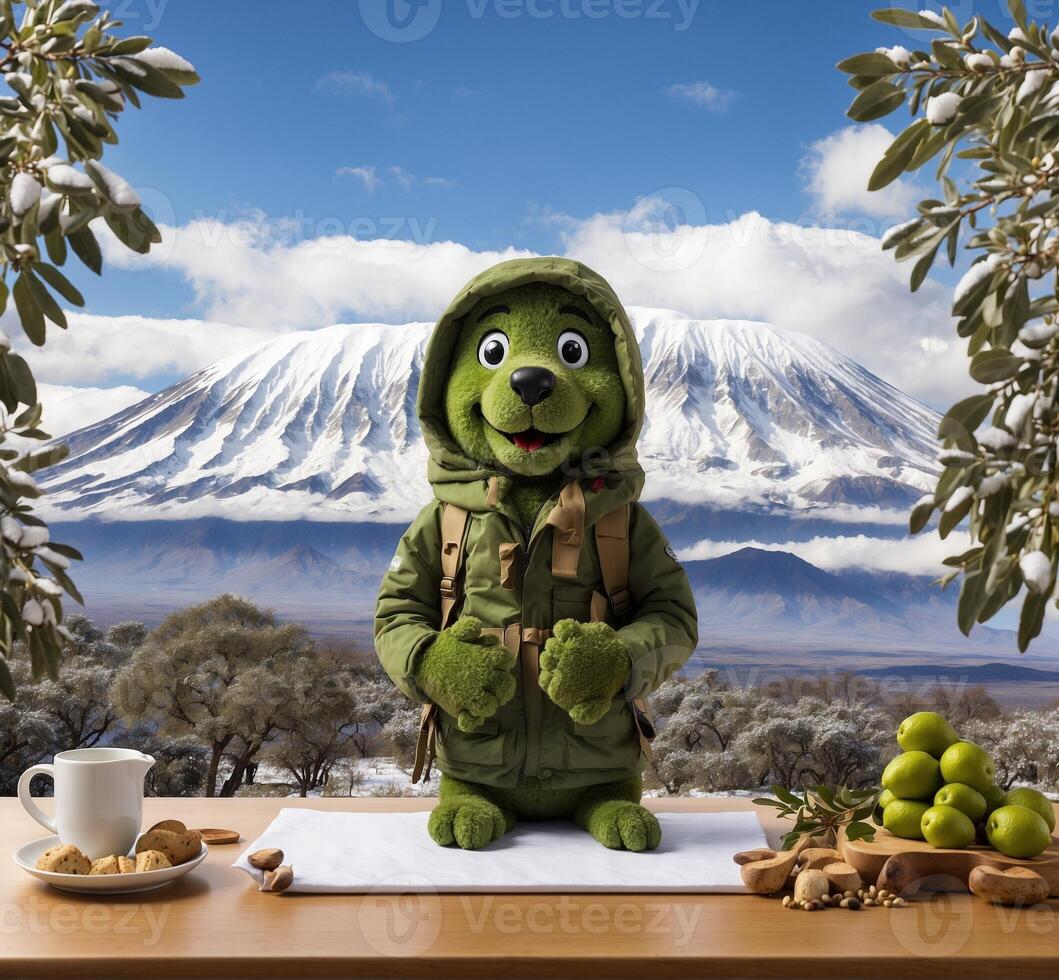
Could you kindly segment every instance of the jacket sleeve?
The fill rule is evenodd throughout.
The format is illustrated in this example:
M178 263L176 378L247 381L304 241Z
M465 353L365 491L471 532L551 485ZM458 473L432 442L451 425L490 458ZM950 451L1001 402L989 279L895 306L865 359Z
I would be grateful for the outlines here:
M402 537L393 560L382 581L376 607L374 634L377 654L384 669L400 690L413 701L426 704L430 700L419 688L414 678L419 656L436 637L440 627L440 527L441 505L435 501L424 509Z
M693 596L685 573L657 524L641 505L634 505L630 518L630 572L629 585L632 611L629 624L618 631L619 635L630 651L632 664L625 695L630 699L649 695L686 662L694 651L698 640L697 614Z

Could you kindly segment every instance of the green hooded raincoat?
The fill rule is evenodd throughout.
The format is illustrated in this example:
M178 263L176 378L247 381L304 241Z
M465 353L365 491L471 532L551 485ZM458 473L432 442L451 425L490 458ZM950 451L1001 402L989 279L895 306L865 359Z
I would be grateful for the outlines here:
M515 697L475 732L462 732L450 716L439 711L436 761L443 772L468 781L507 788L533 778L546 787L565 789L618 779L639 772L643 761L630 701L650 693L686 661L697 644L696 610L686 577L654 520L636 503L645 480L635 449L644 414L644 382L640 353L629 319L610 286L595 272L568 258L544 258L507 261L474 278L456 297L435 328L423 362L417 410L430 455L428 476L436 496L408 529L380 589L375 622L376 649L385 670L407 697L424 704L428 699L415 683L416 661L440 629L441 527L443 505L450 502L469 512L455 615L471 615L495 629L518 625L548 630L560 619L590 620L593 592L604 592L592 528L600 517L629 505L630 609L620 620L606 614L631 654L629 681L602 720L592 725L577 725L536 686L524 660L540 653L535 646L510 642L519 686ZM532 529L524 529L508 494L515 477L483 467L463 454L448 431L444 407L445 385L463 317L483 298L533 281L557 284L587 299L611 326L627 400L627 425L614 444L576 475L585 499L585 530L575 578L555 578L551 571L553 526L546 521L558 497L543 506ZM502 583L500 550L518 545L518 574Z

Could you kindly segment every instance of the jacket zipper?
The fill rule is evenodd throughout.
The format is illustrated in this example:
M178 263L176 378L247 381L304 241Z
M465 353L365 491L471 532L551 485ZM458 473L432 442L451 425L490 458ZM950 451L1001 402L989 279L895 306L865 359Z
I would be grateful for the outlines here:
M527 672L522 669L524 702L526 725L526 758L524 764L524 774L528 777L538 778L543 721L544 693L536 682L531 690L526 682ZM523 573L520 577L519 590L520 621L525 628L525 613L524 602L526 573L529 569L534 547L541 536L532 534L546 506L552 502L550 498L540 506L528 531L520 526L525 554ZM520 638L520 670L523 666L522 658L525 654ZM539 669L532 674L539 674Z

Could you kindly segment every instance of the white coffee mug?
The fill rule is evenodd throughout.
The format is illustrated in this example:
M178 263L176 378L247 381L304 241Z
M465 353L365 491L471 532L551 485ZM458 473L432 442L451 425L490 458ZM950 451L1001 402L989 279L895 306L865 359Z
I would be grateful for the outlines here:
M21 774L17 789L19 799L30 816L58 837L63 844L73 844L91 859L114 855L126 855L132 849L141 828L144 778L155 762L154 758L136 750L117 748L87 748L57 753L52 764L35 765ZM51 776L54 782L54 818L49 818L30 797L30 780L37 774Z

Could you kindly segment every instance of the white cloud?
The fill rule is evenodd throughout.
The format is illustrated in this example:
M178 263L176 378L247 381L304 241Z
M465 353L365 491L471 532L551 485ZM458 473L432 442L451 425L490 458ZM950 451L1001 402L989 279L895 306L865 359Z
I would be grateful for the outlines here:
M258 327L231 325L192 319L154 319L138 316L100 316L68 311L69 330L49 332L47 346L37 349L22 341L14 324L7 324L7 331L15 340L16 350L27 358L38 381L55 385L92 385L125 378L145 380L164 375L184 376L195 372L222 358L270 338L275 335Z
M963 349L952 328L949 290L929 279L914 297L908 291L908 269L880 250L881 223L862 222L863 231L804 226L772 221L752 211L716 225L706 222L704 206L689 192L689 200L674 209L664 197L646 197L628 211L579 219L546 211L538 218L553 225L561 237L563 252L600 270L627 304L668 307L696 316L758 319L819 338L916 397L938 408L971 391ZM362 318L399 322L434 319L468 278L497 261L531 253L513 248L478 251L452 241L436 241L430 218L403 218L401 228L379 226L372 236L359 223L354 236L330 225L327 235L254 216L231 224L207 218L179 228L163 228L164 244L147 260L123 249L107 247L107 260L126 268L162 264L187 278L207 319L259 331L313 327Z
M388 84L375 78L369 72L345 71L335 70L321 77L316 84L317 90L328 94L349 96L356 95L379 99L388 105L393 105L396 101L396 97Z
M159 265L182 273L195 290L197 300L212 321L240 325L257 332L318 327L353 319L374 319L395 323L436 318L463 284L480 272L499 261L533 254L513 248L477 251L455 242L430 240L433 227L429 219L404 218L401 228L379 222L378 233L407 233L409 238L355 238L348 234L331 234L297 239L304 229L256 216L230 223L207 219L178 228L162 227L163 241L158 253L145 258L117 246L103 234L107 261L126 269Z
M414 175L406 171L401 166L391 166L387 171L404 191L410 191L416 179Z
M417 183L421 183L425 186L451 188L455 186L455 182L441 177L431 176L419 181L415 175L398 165L387 167L385 172L395 185L404 192L410 192ZM379 174L376 165L354 167L341 167L336 172L336 177L350 177L359 180L370 195L388 184Z
M967 376L965 353L952 325L949 290L929 279L914 296L908 289L908 268L880 250L877 227L865 222L866 232L774 222L752 211L723 224L687 223L688 202L675 210L661 197L643 199L628 213L601 214L575 224L564 233L564 250L605 274L628 304L670 307L695 316L760 319L819 338L912 395L938 408L974 389Z
M79 429L103 420L148 397L150 393L133 386L123 385L108 388L67 386L42 384L38 386L38 395L44 407L42 427L52 436L57 438Z
M871 537L864 535L827 537L819 536L806 541L790 541L782 543L767 543L756 541L703 541L679 552L682 560L699 560L720 557L747 547L791 553L820 568L831 571L854 568L919 575L940 576L945 570L941 561L950 555L958 554L970 546L970 536L956 532L943 542L936 534L928 533L912 538L892 539Z
M723 112L728 109L736 93L720 89L705 81L700 81L688 84L675 84L666 89L666 93L673 98L688 100L715 113Z
M884 126L874 123L869 125L845 127L812 144L803 164L807 187L817 206L826 213L846 212L888 217L909 214L923 194L905 179L897 180L880 191L872 192L867 189L870 176L895 137Z
M361 166L359 167L341 167L336 172L337 177L350 177L360 181L368 194L374 194L376 190L383 186L383 182L377 175L376 166Z

